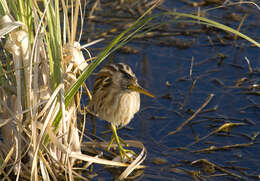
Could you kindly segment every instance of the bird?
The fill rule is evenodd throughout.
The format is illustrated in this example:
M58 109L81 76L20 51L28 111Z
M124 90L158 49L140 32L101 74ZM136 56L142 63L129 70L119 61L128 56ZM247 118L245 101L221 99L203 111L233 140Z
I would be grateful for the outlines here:
M124 63L118 63L116 64L109 64L105 66L97 73L92 94L92 98L87 106L87 110L93 115L97 117L102 120L108 121L111 125L112 135L111 140L108 146L107 150L109 151L112 144L116 142L121 159L122 161L125 158L132 159L128 156L128 152L135 156L135 154L132 150L126 149L120 144L123 143L126 147L128 146L123 139L118 136L117 132L117 128L126 126L133 118L135 114L139 111L140 107L140 93L154 98L155 96L140 86L137 78L131 67Z

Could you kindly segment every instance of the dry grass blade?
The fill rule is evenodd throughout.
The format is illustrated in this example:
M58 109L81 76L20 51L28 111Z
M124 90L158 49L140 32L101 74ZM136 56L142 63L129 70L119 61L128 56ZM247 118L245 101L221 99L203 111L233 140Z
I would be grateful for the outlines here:
M87 162L87 163L85 166L84 164L84 168L88 168L93 162ZM103 156L103 152L102 152L94 157L98 158L102 156Z
M54 173L53 172L51 167L48 162L44 157L41 151L39 151L39 153L40 159L42 164L46 167L45 170L47 169L48 170L50 175L51 175L53 180L56 181L57 181L57 179Z
M129 165L119 177L120 180L127 178L129 174L131 174L133 171L134 170L145 160L147 154L147 150L146 149L142 143L138 141L128 140L126 140L126 143L131 146L141 149L142 149L141 153L137 156L135 160Z
M72 158L85 161L89 162L98 163L98 164L114 166L121 167L127 167L130 165L125 163L114 161L112 161L104 159L94 157L80 153L72 152L69 154L70 159L71 158ZM139 166L136 168L144 168L143 166Z
M53 146L55 146L59 151L60 152L66 153L71 151L66 147L66 146L60 142L59 137L58 139L56 135L53 131L51 126L49 124L46 130L50 139L53 144ZM60 160L56 157L58 157L58 152L57 154L55 153L51 155L58 160ZM57 114L57 110L56 109L55 114Z
M237 126L241 126L246 124L244 123L234 123L228 122L230 123L226 123L221 126L207 135L203 137L198 140L191 143L192 144L187 145L187 147L189 147L201 141L206 139L211 136L219 132L223 131L227 132L232 128Z
M50 180L48 172L45 166L42 161L41 159L39 162L41 172L43 179L43 180L48 181Z
M38 119L46 113L46 112L50 107L52 103L53 105L53 103L59 92L62 87L62 84L60 84L55 90L52 94L48 101L42 110L37 116L37 120Z
M6 157L5 158L5 159L1 165L1 169L4 169L11 158L12 154L13 155L15 147L13 146L9 151Z
M210 94L207 98L204 104L190 117L186 120L175 130L168 133L167 136L168 136L178 133L176 132L180 132L188 123L189 125L189 122L193 119L200 113L203 108L205 108L214 96L214 94Z
M19 27L24 25L23 23L18 21L14 22L11 19L9 15L5 15L5 16L0 17L0 38L18 28L19 28Z
M195 153L205 153L215 151L220 151L232 149L237 148L252 146L255 143L249 142L251 143L240 144L236 144L223 146L221 147L211 146L208 148L197 150L191 152Z
M193 89L194 88L196 83L197 83L198 79L197 78L193 80L191 86L189 90L189 92L186 96L184 100L182 105L180 106L180 110L182 110L186 104L192 93Z
M250 75L254 74L253 73L253 69L251 65L250 61L246 56L245 58L246 62L247 62Z

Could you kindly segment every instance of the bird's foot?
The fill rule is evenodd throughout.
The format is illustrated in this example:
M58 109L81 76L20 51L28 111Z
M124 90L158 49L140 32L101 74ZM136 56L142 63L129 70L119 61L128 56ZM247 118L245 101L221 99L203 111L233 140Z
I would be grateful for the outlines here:
M129 146L123 139L118 136L116 139L114 135L113 134L110 142L107 148L108 152L109 151L113 143L116 142L118 146L118 151L120 155L122 161L126 159L129 159L131 161L134 159L130 156L134 156L132 155L136 156L136 153L134 151L127 149L124 148L121 144L121 143L127 147Z
M127 159L131 161L133 161L133 156L136 156L136 153L133 151L132 150L123 148L121 145L118 145L118 150L122 161L125 161L123 160Z

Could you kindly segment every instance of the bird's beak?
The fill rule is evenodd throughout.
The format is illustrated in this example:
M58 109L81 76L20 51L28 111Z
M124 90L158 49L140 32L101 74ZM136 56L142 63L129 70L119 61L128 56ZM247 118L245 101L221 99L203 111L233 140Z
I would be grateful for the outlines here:
M139 85L129 85L128 88L129 89L133 91L134 91L144 94L153 98L155 98L155 96L143 88Z

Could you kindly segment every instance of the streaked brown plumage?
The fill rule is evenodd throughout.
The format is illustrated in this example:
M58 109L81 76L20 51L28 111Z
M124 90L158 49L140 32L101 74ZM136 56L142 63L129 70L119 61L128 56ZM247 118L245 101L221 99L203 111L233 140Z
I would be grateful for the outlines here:
M118 145L119 151L122 159L125 154L125 157L127 152L132 152L129 150L125 150L120 144L122 141L122 139L118 137L116 131L116 127L120 126L124 126L128 124L134 116L135 113L139 111L140 105L140 93L142 93L152 97L155 97L144 89L138 84L137 79L135 75L129 66L123 63L119 63L117 64L111 64L106 66L101 69L97 75L94 86L94 90L92 95L92 99L88 106L88 110L93 114L103 120L110 122L113 133L111 144L115 140Z

